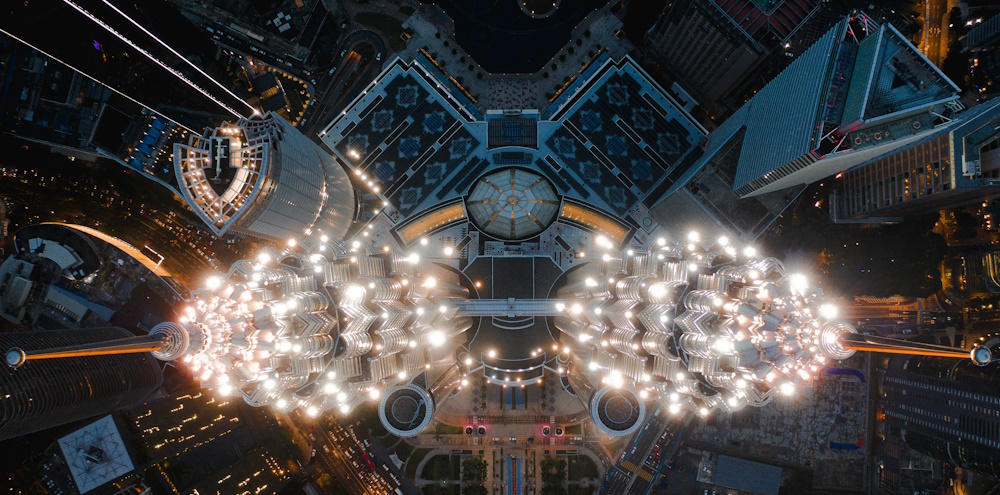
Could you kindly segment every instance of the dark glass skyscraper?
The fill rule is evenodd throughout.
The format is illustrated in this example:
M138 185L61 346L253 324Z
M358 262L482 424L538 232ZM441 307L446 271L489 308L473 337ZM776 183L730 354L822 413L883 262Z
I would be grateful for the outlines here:
M954 465L1000 479L1000 382L1000 361L981 367L971 361L921 356L899 356L891 359L882 380L882 407L888 422L899 429L900 435L912 449Z
M144 400L161 385L162 377L158 362L150 353L138 353L66 358L31 361L18 368L0 365L0 440L107 413L118 408L136 405ZM131 337L126 330L116 327L49 331L0 333L0 349L5 351L15 347L27 351L46 348L58 348Z

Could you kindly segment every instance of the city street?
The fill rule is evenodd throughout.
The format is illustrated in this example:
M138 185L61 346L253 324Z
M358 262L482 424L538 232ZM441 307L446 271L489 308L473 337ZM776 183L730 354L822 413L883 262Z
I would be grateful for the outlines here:
M684 419L671 417L661 408L657 408L649 417L646 424L626 450L622 451L622 459L615 467L608 479L602 493L609 494L622 494L626 493L641 495L647 493L651 484L655 482L657 475L664 464L668 464L683 441L683 433L693 417L693 413L688 414Z
M336 65L337 69L332 76L326 75L320 76L328 79L322 90L317 89L317 94L312 105L307 110L299 127L305 135L315 135L333 120L335 111L357 96L381 68L388 55L384 41L378 34L371 31L363 30L351 33L340 46L344 57L340 58ZM366 59L359 56L357 52L364 46L368 46L377 54L382 54L382 60ZM357 71L361 66L361 72Z
M949 14L952 4L952 0L924 0L923 12L925 19L925 44L920 47L930 61L940 68L947 55L949 42L948 34Z

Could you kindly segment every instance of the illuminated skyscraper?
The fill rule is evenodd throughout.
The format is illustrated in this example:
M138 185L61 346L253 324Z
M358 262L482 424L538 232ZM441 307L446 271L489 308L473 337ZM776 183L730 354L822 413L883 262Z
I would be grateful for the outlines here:
M945 462L1000 479L1000 391L1000 360L980 367L969 361L958 361L936 357L916 356L897 356L889 360L888 367L881 378L883 395L881 403L889 427L899 429L900 435L910 448ZM997 355L996 349L1000 347L1000 338L994 338L983 344Z
M689 172L690 177L706 163L713 162L721 168L735 168L733 191L742 197L768 193L816 181L914 145L933 133L963 107L958 101L959 88L931 63L890 24L878 25L862 13L843 20L812 45L709 136L704 156Z
M188 145L174 144L174 166L179 188L185 201L212 230L219 237L232 230L274 240L298 238L313 232L322 232L336 240L343 240L351 225L355 209L355 195L348 176L336 160L281 117L272 112L260 117L245 118L208 131L202 136L192 136Z
M107 413L120 408L133 406L145 400L160 386L162 379L159 363L148 353L138 354L120 354L41 360L16 368L2 366L0 377L0 440L34 432L75 421ZM115 327L84 329L7 333L0 333L0 348L5 350L17 348L27 352L38 349L63 348L115 340L131 336L126 330Z
M447 271L435 272L432 264L423 265L416 254L404 256L386 246L377 249L355 242L345 249L325 235L317 233L301 241L290 241L282 252L268 247L253 260L236 261L226 277L211 277L204 288L193 292L178 322L161 322L146 336L60 349L43 348L11 349L6 356L9 365L19 369L30 369L43 359L112 353L149 352L160 360L181 360L203 386L227 396L238 397L253 406L272 406L280 410L300 409L312 417L331 410L346 414L365 401L377 401L390 394L388 409L396 411L388 425L412 435L429 424L434 402L444 400L458 381L456 350L462 339L456 338L471 327L471 317L459 315L455 300L468 298L468 290L447 280ZM417 395L414 408L407 408L409 397L403 389Z
M969 359L968 351L896 341L858 334L853 326L837 318L837 308L824 302L820 291L811 287L803 275L787 275L778 259L759 257L751 248L739 251L724 238L703 244L693 232L685 242L674 243L661 239L648 250L630 249L620 253L605 239L603 259L580 268L560 293L562 312L554 321L572 352L563 354L561 364L577 397L589 408L593 421L608 435L625 435L640 427L646 398L659 400L671 414L694 410L704 416L714 411L734 412L749 406L762 407L778 395L794 395L799 388L811 386L821 369L831 362L848 358L858 350L913 353Z
M907 215L929 213L987 200L1000 194L1000 98L995 98L958 114L949 124L940 126L920 140L900 151L867 164L845 171L837 182L835 193L835 215L842 219L898 218Z
M9 349L5 358L15 373L50 358L150 352L160 360L180 360L205 387L255 406L272 406L280 410L300 409L312 417L333 410L345 415L365 401L379 401L378 413L386 429L400 436L412 436L427 428L442 403L468 382L468 372L493 370L492 382L505 384L538 380L543 367L562 376L575 395L585 404L599 429L610 435L626 435L641 426L647 402L658 401L671 413L694 411L704 415L766 405L775 395L793 395L799 387L809 386L824 366L860 350L905 353L969 359L968 351L859 335L851 325L836 319L836 312L801 275L787 276L778 260L760 257L750 248L739 251L724 238L704 244L693 233L683 244L659 240L650 248L617 249L613 242L600 236L594 245L599 259L574 270L555 300L468 300L471 292L435 263L423 263L417 251L404 255L385 245L378 247L355 240L344 248L322 233L299 241L289 241L282 251L266 247L255 259L236 262L225 277L209 277L204 289L194 291L178 321L158 324L149 335L59 348ZM522 369L499 366L495 349L484 354L490 363L479 363L463 346L475 315L513 315L555 316L555 325L563 334L559 356ZM981 349L970 356L978 364L986 364L993 356Z

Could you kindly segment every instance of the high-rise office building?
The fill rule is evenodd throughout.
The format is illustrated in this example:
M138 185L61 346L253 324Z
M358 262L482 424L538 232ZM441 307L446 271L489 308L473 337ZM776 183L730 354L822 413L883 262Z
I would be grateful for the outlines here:
M0 375L0 440L107 413L116 409L136 405L144 400L161 385L162 377L158 362L148 353L65 358L34 361L18 368L3 366ZM26 351L74 346L118 339L131 336L126 330L115 327L85 329L7 333L0 334L0 348L5 350L16 348Z
M737 163L714 163L720 169L736 168L732 190L742 197L774 192L793 186L810 183L896 152L920 141L951 121L950 117L963 106L957 101L959 89L891 25L878 25L864 15L847 17L826 33L709 136L704 155L687 174L692 175L705 164L721 160L733 160Z
M203 136L191 136L188 144L174 144L174 167L182 197L215 234L220 236L231 230L275 240L298 238L317 230L338 241L345 237L351 225L355 208L355 195L346 171L332 157L277 114L272 112L260 117L247 118L206 131Z
M978 18L973 22L973 26L963 39L963 49L971 55L971 67L975 80L981 81L980 76L984 76L987 80L986 84L977 83L978 89L983 92L987 91L987 86L996 84L1000 79L1000 15L995 15L989 18Z
M649 54L666 68L684 88L699 97L703 104L711 105L731 94L764 59L768 52L790 37L818 8L818 3L812 0L797 0L769 2L767 6L746 0L723 1L719 0L679 0L667 4L658 20L647 34L646 45Z
M891 359L882 378L882 396L881 403L888 425L899 433L909 447L939 460L996 478L1000 478L1000 377L1000 362L995 361L985 366L978 366L970 361L921 356L899 356ZM1000 343L1000 339L994 338L992 344L994 351Z
M835 214L838 219L891 219L902 215L938 211L984 200L1000 195L1000 98L996 98L956 115L953 121L936 129L903 149L867 164L845 171L835 190Z

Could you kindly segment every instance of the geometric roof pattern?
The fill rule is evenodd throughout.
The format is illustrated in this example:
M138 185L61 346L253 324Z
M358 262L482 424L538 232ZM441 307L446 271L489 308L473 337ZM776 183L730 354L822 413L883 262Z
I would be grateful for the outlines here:
M704 156L706 161L744 130L733 189L740 196L776 191L799 184L811 183L894 150L931 128L933 113L957 98L958 88L932 64L890 24L878 25L862 13L844 19L811 46L709 136Z
M867 122L903 109L935 102L954 93L955 87L938 69L915 51L908 50L905 38L893 35L895 29L886 24L874 34L867 37L859 44L857 60L864 77L852 78L843 123L849 123L856 119Z
M472 220L483 232L502 239L523 239L542 232L557 216L560 201L550 182L540 175L519 168L509 168L497 171L481 178L473 186L467 200L468 209Z
M747 38L768 48L773 48L779 41L783 41L791 36L799 25L811 16L818 8L818 2L811 0L792 0L759 2L752 0L710 0L716 10L724 14L738 29Z
M133 470L134 466L124 445L119 431L110 414L59 439L58 443L69 467L75 484L82 495Z
M676 171L704 138L706 131L628 56L616 62L602 52L545 110L491 110L484 116L461 93L449 91L451 83L424 59L407 63L395 58L363 93L319 135L326 144L361 176L372 178L384 194L386 201L404 217L468 195L481 176L507 166L530 171L549 183L554 191L621 217ZM510 215L508 210L506 234L491 234L509 239Z
M575 98L550 117L561 124L546 142L552 152L551 159L562 165L566 172L560 171L573 190L581 186L592 191L608 205L609 209L621 216L659 183L669 180L687 155L692 152L704 137L700 127L635 66L629 63L605 66L582 89L587 94ZM581 199L587 199L591 192L583 190Z

